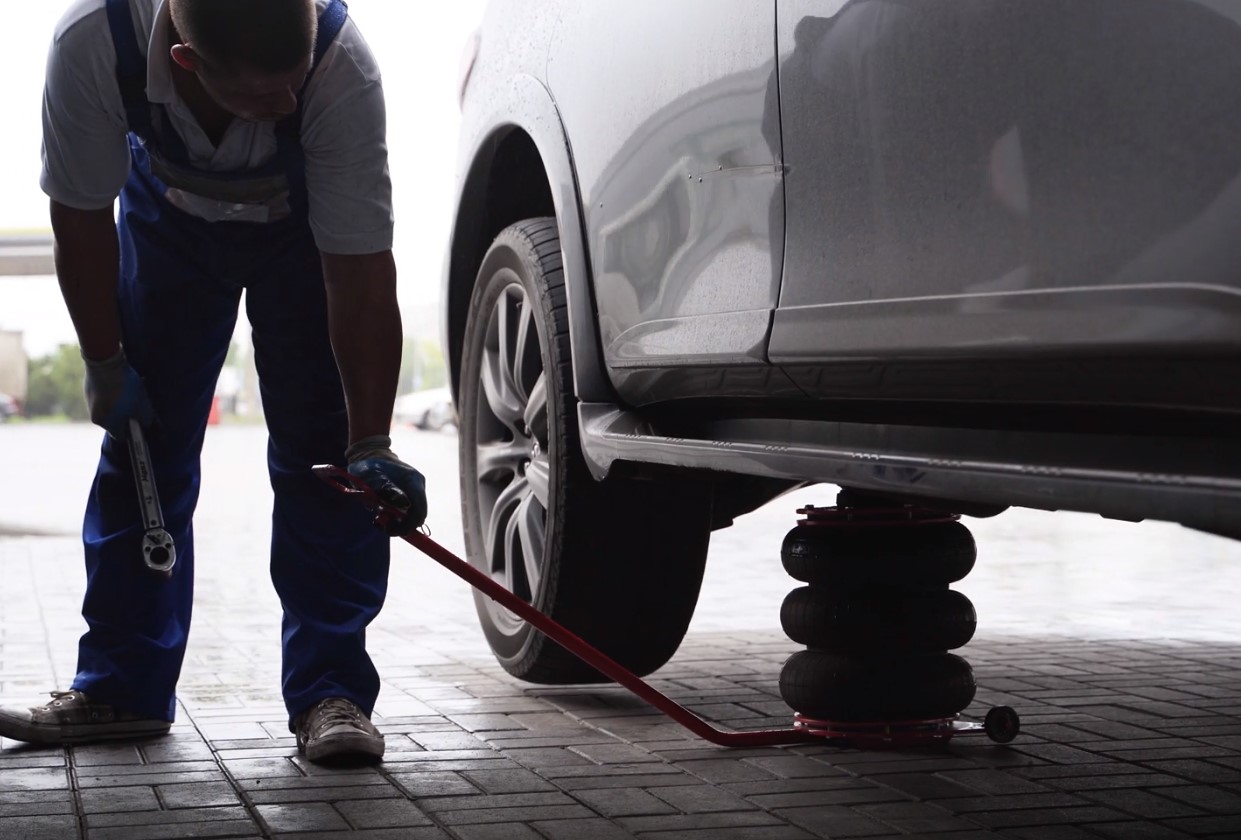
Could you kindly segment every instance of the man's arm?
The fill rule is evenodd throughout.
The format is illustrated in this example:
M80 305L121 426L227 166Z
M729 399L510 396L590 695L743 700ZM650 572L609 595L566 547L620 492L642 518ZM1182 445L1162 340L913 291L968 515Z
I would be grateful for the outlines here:
M396 294L396 270L392 252L388 250L376 254L362 255L322 254L326 287L330 336L345 392L349 425L349 441L351 445L368 437L389 435L400 370L402 347L402 325Z
M51 220L55 242L55 263L62 294L79 339L82 354L85 358L98 361L112 358L120 352L120 328L117 307L117 292L120 260L118 236L112 207L99 210L77 210L53 200L51 204Z

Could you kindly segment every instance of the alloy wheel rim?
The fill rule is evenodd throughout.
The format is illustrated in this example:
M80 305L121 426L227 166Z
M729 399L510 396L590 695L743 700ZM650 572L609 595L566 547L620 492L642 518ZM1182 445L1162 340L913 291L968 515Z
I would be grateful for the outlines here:
M485 331L478 389L475 452L477 496L484 571L499 583L532 605L537 598L543 581L547 515L550 502L550 466L547 382L533 309L518 276L505 269L508 282L490 311ZM487 608L496 627L510 636L522 628L526 622L488 599Z

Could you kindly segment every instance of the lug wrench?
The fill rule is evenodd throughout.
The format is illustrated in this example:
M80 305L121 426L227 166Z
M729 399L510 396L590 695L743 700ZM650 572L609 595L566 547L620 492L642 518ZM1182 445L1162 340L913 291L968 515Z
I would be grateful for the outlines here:
M130 418L128 444L145 531L142 541L142 553L145 566L153 573L165 579L170 578L176 561L175 543L165 527L162 511L152 469L149 449L141 427L137 420Z

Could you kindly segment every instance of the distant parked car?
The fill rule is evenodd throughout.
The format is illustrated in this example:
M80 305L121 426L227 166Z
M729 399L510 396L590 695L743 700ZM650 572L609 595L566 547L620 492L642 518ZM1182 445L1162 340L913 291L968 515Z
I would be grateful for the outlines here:
M394 419L395 423L411 425L422 430L438 431L455 422L456 418L449 389L439 388L415 392L398 398L394 407Z
M21 411L20 405L16 398L10 395L0 392L0 422L6 422L11 418L20 415Z

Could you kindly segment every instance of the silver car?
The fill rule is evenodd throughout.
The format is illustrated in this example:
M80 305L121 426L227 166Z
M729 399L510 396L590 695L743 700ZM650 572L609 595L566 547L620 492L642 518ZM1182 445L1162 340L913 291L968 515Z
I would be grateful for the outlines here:
M642 674L661 666L677 649L696 604L710 533L793 488L822 481L861 498L969 515L995 515L1010 506L1086 511L1124 520L1158 519L1241 538L1241 3L1230 0L709 0L509 0L491 5L463 64L459 185L445 279L445 337L460 425L462 492L469 560ZM596 675L508 612L480 597L477 610L495 655L511 673L538 683L588 680Z

